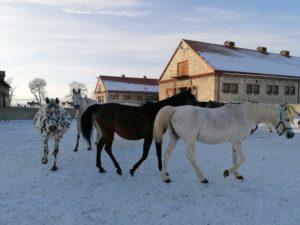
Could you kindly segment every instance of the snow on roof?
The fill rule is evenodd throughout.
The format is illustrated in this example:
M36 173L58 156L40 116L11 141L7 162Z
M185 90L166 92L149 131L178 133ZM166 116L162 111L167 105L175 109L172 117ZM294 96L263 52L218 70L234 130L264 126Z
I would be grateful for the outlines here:
M279 54L271 53L265 54L252 50L240 48L229 48L221 45L192 41L184 40L186 43L216 70L236 72L249 73L262 74L282 76L289 76L300 77L300 57L286 57Z
M149 92L158 93L159 89L158 90L158 85L152 85L142 84L130 83L118 81L105 80L103 83L105 87L106 90L113 91L117 91L136 92Z

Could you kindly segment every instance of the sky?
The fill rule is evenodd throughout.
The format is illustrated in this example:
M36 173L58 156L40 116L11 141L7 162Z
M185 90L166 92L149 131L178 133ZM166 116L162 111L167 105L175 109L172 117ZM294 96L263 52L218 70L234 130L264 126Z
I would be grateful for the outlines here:
M16 88L13 99L34 99L28 87L28 83L35 78L44 78L47 82L47 96L63 98L70 92L69 84L74 81L81 82L87 86L89 96L92 96L99 75L103 75L139 77L159 78L181 39L187 39L218 44L222 44L227 40L234 41L237 47L254 49L258 46L266 46L269 52L279 53L281 49L289 50L292 56L300 56L300 46L298 42L300 38L300 2L296 0L277 1L265 0L240 1L236 0L217 1L195 0L96 0L91 1L71 0L0 0L0 70L6 71L6 78L13 78L12 86Z

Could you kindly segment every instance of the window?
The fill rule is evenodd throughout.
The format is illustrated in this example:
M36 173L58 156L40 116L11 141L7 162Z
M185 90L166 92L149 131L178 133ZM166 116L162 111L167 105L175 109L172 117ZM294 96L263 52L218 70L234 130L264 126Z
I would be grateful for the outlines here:
M238 85L236 84L232 84L234 83L230 84L230 92L233 93L238 93Z
M295 87L293 86L285 86L285 89L284 94L287 95L295 95Z
M110 99L119 99L119 95L117 94L110 94Z
M186 61L178 63L177 70L177 75L179 76L188 75L189 73L189 66L188 61Z
M246 93L249 94L259 94L260 86L257 84L247 84L246 89Z
M142 96L140 95L136 95L136 97L135 95L133 99L136 100L142 100Z
M124 94L122 98L124 99L122 100L130 100L131 99L131 95L129 94Z
M246 92L247 94L251 94L252 92L252 84L247 84L246 87Z
M229 83L223 83L223 87L222 91L225 93L229 93L230 89L228 88L230 87Z
M253 87L253 93L255 94L259 94L260 92L260 86L258 84L254 84Z
M223 93L238 93L238 84L234 83L223 83L222 90Z
M276 85L267 85L267 91L266 91L268 95L278 95L279 91L279 87Z

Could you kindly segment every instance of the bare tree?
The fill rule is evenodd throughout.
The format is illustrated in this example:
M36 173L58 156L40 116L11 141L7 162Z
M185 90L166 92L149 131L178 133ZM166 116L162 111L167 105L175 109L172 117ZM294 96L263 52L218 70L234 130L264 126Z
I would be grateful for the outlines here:
M41 105L42 101L45 97L47 93L45 89L46 85L47 87L47 83L44 79L40 78L35 78L29 82L29 88L31 92L35 97L38 103Z
M82 95L86 95L88 94L88 90L85 84L77 81L74 81L69 84L70 90L70 95L73 95L73 90L75 89L77 92L80 88Z
M16 90L17 86L12 86L13 80L15 78L11 77L9 77L6 79L6 83L9 84L10 88L9 89L8 104L8 106L11 106L11 102L14 95L14 91Z

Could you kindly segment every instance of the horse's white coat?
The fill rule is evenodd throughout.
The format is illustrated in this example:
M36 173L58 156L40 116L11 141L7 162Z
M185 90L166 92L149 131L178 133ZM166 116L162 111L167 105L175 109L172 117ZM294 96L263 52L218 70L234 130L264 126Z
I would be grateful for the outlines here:
M252 129L259 123L263 122L271 125L277 128L278 133L286 131L287 138L291 138L294 134L289 123L289 114L286 107L282 108L274 105L261 103L251 103L247 102L242 104L227 104L222 107L213 109L190 106L183 106L175 107L167 106L161 109L157 115L154 124L154 137L156 142L161 142L165 131L169 126L170 141L163 158L162 165L161 176L164 181L169 181L167 173L167 162L175 146L178 139L181 138L185 143L187 147L187 156L201 181L206 183L207 181L195 160L195 140L205 143L210 144L216 144L226 142L230 142L232 146L233 158L233 167L223 173L225 177L233 173L237 179L244 179L237 171L245 159L242 149L241 142L250 134ZM277 127L279 123L282 125ZM281 120L284 126L280 123Z
M81 124L81 119L82 115L89 106L95 104L101 104L97 101L86 97L82 97L82 96L79 89L78 91L73 90L73 97L72 95L73 104L76 110L76 116L75 116L77 123L77 136L76 145L74 151L78 151L78 150L80 135L82 133ZM96 126L97 134L97 141L98 141L101 135L101 131L97 124L98 123L94 123L95 128ZM89 151L91 148L90 144L88 147Z

